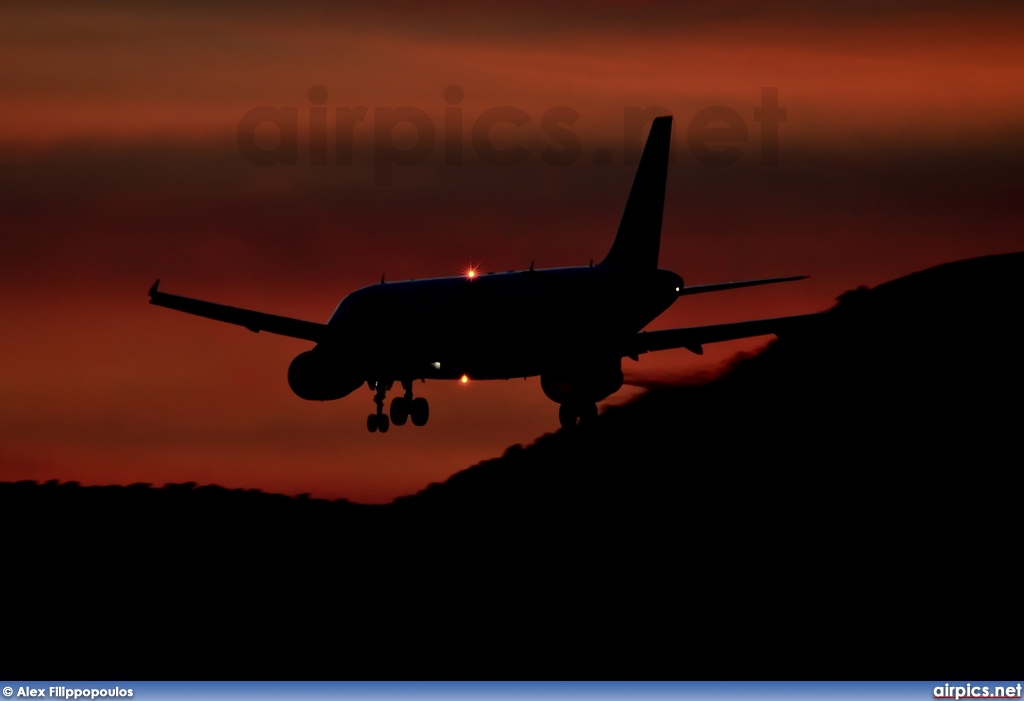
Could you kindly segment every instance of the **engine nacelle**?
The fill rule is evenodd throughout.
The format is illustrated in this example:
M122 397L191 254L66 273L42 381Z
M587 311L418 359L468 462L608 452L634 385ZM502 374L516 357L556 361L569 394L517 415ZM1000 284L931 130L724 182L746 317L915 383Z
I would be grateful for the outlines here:
M577 403L591 403L601 401L622 387L624 378L619 360L602 363L587 364L554 372L541 374L541 387L547 397L560 404Z
M288 369L288 383L293 392L302 399L313 401L325 401L338 399L352 392L363 384L363 378L354 373L346 373L343 368L344 360L328 357L323 353L315 350L302 353L294 358Z

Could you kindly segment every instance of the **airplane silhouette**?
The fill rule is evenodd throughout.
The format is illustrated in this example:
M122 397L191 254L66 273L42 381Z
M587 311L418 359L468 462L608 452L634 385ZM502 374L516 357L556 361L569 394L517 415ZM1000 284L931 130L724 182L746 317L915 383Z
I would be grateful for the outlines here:
M373 392L377 411L367 418L368 431L387 432L391 423L424 425L429 417L427 399L413 396L413 380L487 380L539 376L544 394L560 405L559 419L563 428L595 420L598 403L622 387L621 359L659 350L684 348L701 355L703 344L785 332L811 315L644 332L640 331L681 296L798 280L807 275L688 286L678 274L657 268L670 143L671 117L657 117L653 122L613 245L598 265L550 269L481 274L471 270L460 276L377 284L356 290L344 298L325 324L247 310L160 292L158 278L149 291L151 304L242 326L254 332L264 331L314 342L317 346L298 355L289 366L288 381L293 392L303 400L322 401L342 398L366 383ZM385 397L395 381L405 390L384 414Z

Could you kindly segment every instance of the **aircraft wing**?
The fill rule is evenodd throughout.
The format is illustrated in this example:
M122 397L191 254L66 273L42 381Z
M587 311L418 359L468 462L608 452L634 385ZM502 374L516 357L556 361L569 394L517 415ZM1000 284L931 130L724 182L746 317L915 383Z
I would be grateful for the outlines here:
M150 304L156 305L215 320L242 326L253 332L265 331L271 333L317 342L318 343L328 335L330 329L328 325L228 306L161 292L158 288L159 278L149 290Z
M779 283L807 279L807 275L796 276L762 279L688 286L684 286L677 295L679 296L747 287L754 286Z
M635 359L640 354L654 351L678 348L685 348L697 354L702 354L704 344L765 335L781 335L806 328L815 321L820 320L825 312L787 317L730 323L708 326L641 332L632 339L630 351L624 355Z

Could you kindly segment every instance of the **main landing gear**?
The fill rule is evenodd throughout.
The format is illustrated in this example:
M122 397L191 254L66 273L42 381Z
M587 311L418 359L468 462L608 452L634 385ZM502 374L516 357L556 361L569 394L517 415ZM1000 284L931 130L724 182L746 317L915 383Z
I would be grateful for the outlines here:
M393 382L371 382L371 389L375 390L374 401L377 408L376 413L368 415L367 424L368 431L384 433L388 431L391 423L397 426L403 426L410 418L414 426L422 426L427 423L429 416L429 405L425 398L414 398L412 390L412 380L400 382L405 391L403 396L394 398L391 404L389 415L383 413L383 407L387 391L391 389Z
M589 425L596 421L598 415L598 411L596 403L590 402L582 402L580 403L565 403L560 405L559 412L559 419L560 423L563 428L569 428L577 425L577 421L582 425Z

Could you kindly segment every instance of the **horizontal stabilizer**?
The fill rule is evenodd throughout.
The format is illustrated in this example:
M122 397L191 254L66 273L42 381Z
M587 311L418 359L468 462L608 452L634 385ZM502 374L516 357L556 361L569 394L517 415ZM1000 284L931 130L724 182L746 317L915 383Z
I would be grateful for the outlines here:
M161 292L159 292L159 278L149 290L150 303L156 305L215 320L242 326L253 332L265 331L271 333L312 341L319 343L328 335L330 329L328 325L228 306Z
M701 285L691 286L684 286L679 293L679 296L718 291L754 286L794 281L806 279L807 275L796 276L762 279Z

